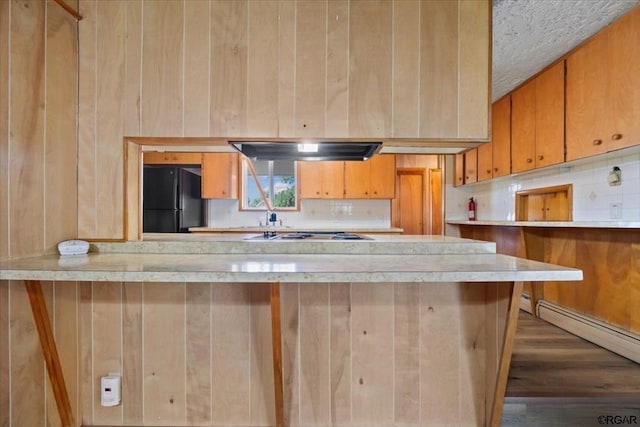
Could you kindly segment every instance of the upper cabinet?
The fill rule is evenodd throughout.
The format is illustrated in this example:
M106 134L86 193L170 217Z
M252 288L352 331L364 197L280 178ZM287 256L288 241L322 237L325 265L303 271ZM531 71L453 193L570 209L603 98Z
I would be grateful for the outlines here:
M339 0L282 2L268 1L212 2L211 45L211 136L338 138L377 138L488 139L490 58L490 2L483 0L440 0L418 1L390 0L356 1Z
M567 160L572 160L631 146L640 143L640 8L637 7L600 33L570 55L567 60L567 127L566 132Z
M395 155L389 154L379 154L364 162L354 161L340 162L342 161L299 162L300 198L346 199L391 199L395 197Z
M478 178L477 170L478 164L478 148L477 148L464 152L464 178L465 184L473 183L477 182Z
M202 198L230 199L234 199L238 198L238 185L239 155L234 153L202 153Z
M507 175L511 173L511 96L507 95L492 105L492 152L493 174L494 178Z
M198 152L143 152L143 160L144 164L171 164L194 165L200 165L202 162L202 154Z
M512 172L516 173L564 162L564 85L565 77L564 60L556 64L513 92L511 96L511 110Z

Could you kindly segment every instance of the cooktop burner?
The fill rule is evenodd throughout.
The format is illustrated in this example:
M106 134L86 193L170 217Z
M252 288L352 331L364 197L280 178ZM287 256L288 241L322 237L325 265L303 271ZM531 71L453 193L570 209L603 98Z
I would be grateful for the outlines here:
M280 240L281 239L304 239L309 238L314 236L315 235L311 233L301 232L297 232L295 233L294 233L279 235Z
M308 232L300 231L302 232L297 232L285 234L278 234L275 232L266 232L261 235L246 238L246 240L301 240L305 239L322 240L374 240L370 237L352 233L342 232Z

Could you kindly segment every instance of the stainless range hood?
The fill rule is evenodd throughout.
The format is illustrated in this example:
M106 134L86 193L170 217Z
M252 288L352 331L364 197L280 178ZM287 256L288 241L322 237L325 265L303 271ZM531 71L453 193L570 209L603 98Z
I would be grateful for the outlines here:
M229 143L234 148L249 158L259 160L290 160L313 161L326 161L330 160L347 161L361 161L366 160L371 157L380 150L383 142L354 142L350 141L340 142L326 142L308 143L286 142L246 141L235 141Z

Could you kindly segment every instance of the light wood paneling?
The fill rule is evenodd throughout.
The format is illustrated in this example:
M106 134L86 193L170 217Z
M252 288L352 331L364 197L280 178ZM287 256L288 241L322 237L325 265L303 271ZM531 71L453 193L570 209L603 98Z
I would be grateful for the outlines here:
M393 51L393 121L392 136L397 137L418 137L419 128L420 82L420 2L415 0L393 2L393 40L394 44Z
M282 329L283 383L284 391L283 395L284 405L284 424L291 426L300 425L300 391L298 386L299 382L300 368L300 349L298 337L299 323L299 290L300 286L297 284L281 284L281 304L282 310L281 317Z
M125 40L125 57L126 65L125 69L124 114L124 135L129 136L141 136L141 114L142 80L141 71L142 31L143 25L142 18L143 2L139 1L128 1L126 4L126 28L127 36ZM80 43L84 44L83 37L80 37ZM90 38L89 43L95 42L94 38ZM93 56L97 53L86 53ZM84 78L91 78L92 74ZM87 36L91 37L90 32Z
M210 38L210 2L206 0L184 1L184 54L183 58L184 76L183 82L184 88L184 113L183 136L209 136L209 120L210 114L209 110L210 98L202 95L210 93L209 84L210 75L209 68L211 63L209 46Z
M145 424L183 424L186 418L185 362L185 285L181 283L145 283L143 287L144 298L143 311L143 383L144 387L143 420Z
M183 60L184 2L180 0L161 0L143 3L143 25L142 78L142 134L148 136L182 136L184 128L183 117L184 109L184 86L186 82L183 72L184 68ZM124 22L121 17L117 22ZM125 34L120 30L120 37Z
M212 405L212 395L211 344L212 340L211 325L211 285L207 283L200 283L196 284L189 284L186 289L186 389L186 419L189 424L198 425L204 425L211 424Z
M459 5L457 1L429 1L420 3L421 25L420 53L421 57L420 70L420 137L434 138L457 134L458 128L458 80L451 77L451 70L458 68L458 28Z
M389 134L391 129L391 123L392 51L392 2L381 0L374 0L365 2L351 2L349 16L349 137L381 137Z
M77 236L77 214L70 214L70 206L77 207L77 192L72 190L77 186L77 172L75 155L77 151L76 128L77 79L68 71L77 69L77 33L75 21L62 8L52 7L47 9L47 30L46 76L45 97L46 95L45 160L46 164L44 177L45 187L44 207L45 217L45 249L52 249L60 241Z
M93 337L92 344L92 379L91 388L94 398L92 403L93 407L93 422L100 424L118 424L122 422L123 410L122 406L104 407L100 406L100 378L111 373L122 373L122 349L121 345L122 339L122 284L118 282L93 283L92 316L91 328L100 332L99 338Z
M44 200L45 123L44 119L45 91L45 4L40 2L34 4L22 2L11 8L11 23L10 46L11 52L21 52L11 56L10 69L11 76L21 76L11 80L11 94L9 106L12 119L9 125L9 151L10 155L9 172L11 179L9 190L9 234L20 237L10 240L10 254L13 258L39 254L44 248L45 231L41 224L45 221Z
M404 424L418 424L420 420L420 361L418 356L420 352L420 284L405 284L395 283L394 288L394 386L394 422Z
M325 134L326 58L327 8L327 3L313 0L301 0L296 2L296 36L295 107L295 136L320 136Z
M394 292L393 287L386 284L359 284L351 289L352 302L351 306L352 332L352 423L364 425L387 424L393 422L393 402L390 398L393 394L393 346L387 344L393 341L394 332L393 327L394 312L393 307Z
M278 53L278 37L279 33L278 18L278 0L264 0L256 2L248 1L247 47L247 133L253 137L278 135Z
M124 32L125 2L96 2L96 26L97 38L95 48L100 53L96 58L96 123L94 169L87 172L96 176L96 224L97 230L89 237L119 237L123 235L122 205L123 201L123 159L122 136L124 121L123 113L124 79L125 62L124 57ZM86 214L92 213L80 207L79 212ZM85 159L81 158L78 163L84 163Z
M211 1L211 53L210 57L211 63L210 93L211 103L210 135L227 135L242 136L246 135L247 123L247 3L243 1Z
M0 218L3 218L0 222L0 261L9 258L9 212L9 180L10 174L8 154L9 152L9 141L8 137L10 101L8 96L10 85L9 73L10 43L10 23L9 2L0 2ZM0 329L7 324L0 323ZM0 403L0 414L2 413L2 403ZM2 415L0 415L0 425L2 423ZM2 386L0 386L0 395L2 392ZM2 371L0 367L0 375L2 375Z
M278 45L279 49L278 62L279 66L278 79L278 129L280 137L295 137L295 76L296 60L295 56L296 50L296 38L291 36L296 33L296 15L297 3L287 0L279 0L279 26Z
M10 425L10 398L11 392L9 384L10 372L10 354L9 337L10 333L9 324L9 281L0 281L0 425L6 426Z
M491 43L491 1L459 1L458 54L459 61L458 86L458 127L456 135L461 138L470 138L489 134L489 110L491 65L490 61L491 55L490 47Z
M348 134L349 88L349 4L349 0L334 0L327 2L327 23L326 78L326 118L325 137L341 137Z
M81 419L82 425L90 425L93 421L93 404L95 391L93 376L93 330L92 309L93 287L91 283L81 282L79 286L80 299L79 316L81 344L80 343L81 356L80 383L82 412L75 419Z
M143 424L143 381L142 338L143 334L142 321L142 283L127 282L123 284L122 303L122 345L123 349L122 370L123 424Z
M300 425L331 425L330 372L330 323L329 284L306 284L300 287L300 402Z
M94 1L80 0L80 11L83 16L82 24L78 26L79 71L78 78L78 176L84 177L78 183L78 235L82 237L87 236L98 236L97 209L97 178L96 127L96 71L97 15L96 11L97 5Z
M332 425L346 425L352 422L352 397L351 334L352 330L351 319L351 285L344 283L340 284L332 284L329 289L330 297L330 335L331 339L330 346L331 351L330 358L331 416Z
M250 395L252 378L250 373L252 345L251 318L251 299L250 288L246 285L232 284L212 284L212 409L213 413L212 424L217 425L251 425L251 401L246 397Z

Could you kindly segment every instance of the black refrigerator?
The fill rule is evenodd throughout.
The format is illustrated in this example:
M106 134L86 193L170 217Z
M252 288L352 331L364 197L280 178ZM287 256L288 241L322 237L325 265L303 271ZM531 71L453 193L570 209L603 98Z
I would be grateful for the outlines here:
M160 166L145 166L143 178L143 232L164 232L168 233L187 232L189 227L204 226L203 203L201 196L201 176L188 168Z

